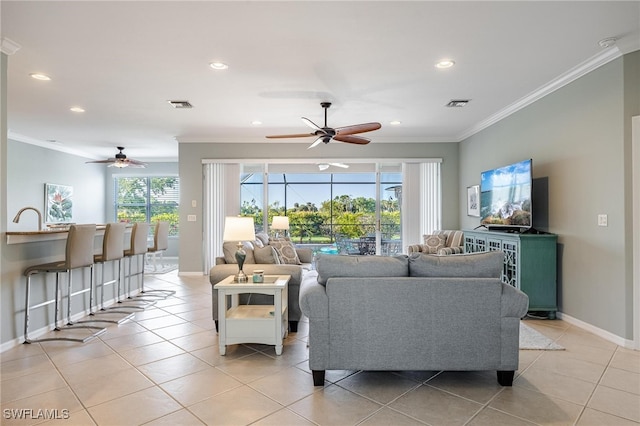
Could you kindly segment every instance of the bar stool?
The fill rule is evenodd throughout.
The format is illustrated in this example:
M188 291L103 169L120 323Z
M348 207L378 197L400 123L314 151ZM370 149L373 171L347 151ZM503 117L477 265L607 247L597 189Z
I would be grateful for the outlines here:
M126 228L126 223L108 223L106 227L103 239L102 249L102 253L94 256L94 264L101 265L100 304L100 312L92 312L92 306L90 306L90 315L121 313L127 315L119 319L93 319L86 322L106 322L119 324L134 317L134 312L111 309L108 313L104 306L104 300L105 286L115 284L117 284L116 300L120 300L121 296L121 261L124 256L124 240ZM114 275L114 279L109 281L105 281L105 267L107 262L117 263L117 275ZM96 280L96 295L98 290L98 281ZM97 267L96 269L96 277L97 279Z
M160 255L160 260L162 267L164 267L163 254L167 250L168 246L169 222L164 221L160 221L155 224L154 231L153 246L148 247L147 256L147 262L152 256L153 262L154 271L158 270L157 269L157 256Z
M144 285L144 257L147 251L147 239L149 228L149 223L134 223L131 234L130 248L124 251L124 258L129 259L128 274L124 277L127 287L126 294L128 299L120 300L117 303L134 302L149 302L142 305L130 306L126 306L127 308L144 309L156 303L157 299L147 299L140 297L133 298L131 295L131 278L137 277L139 283L138 288L141 289ZM132 266L135 258L138 272L132 272ZM142 264L139 262L142 258Z
M160 221L156 223L154 231L154 243L152 247L148 247L148 251L146 252L147 259L149 255L153 254L154 272L156 269L156 258L157 254L160 254L162 267L164 267L163 258L163 253L168 247L169 222L164 221ZM147 295L155 297L166 298L175 294L175 290L145 290L143 281L141 292Z
M59 340L86 342L105 332L106 328L95 326L82 326L74 325L71 321L71 301L73 296L90 291L90 305L92 304L93 292L93 256L96 227L94 223L84 225L71 225L68 234L65 253L65 259L61 261L31 266L24 271L26 278L26 296L24 333L25 343ZM36 339L29 339L28 334L29 328L30 310L51 304L55 302L54 331L76 328L93 329L97 331L83 338L59 337ZM31 276L39 273L56 273L56 279L54 299L31 306ZM67 294L67 326L62 329L58 327L59 316L60 312L59 307L62 303L60 292L59 277L60 273L66 273L68 285ZM87 267L91 269L89 290L84 289L75 293L72 292L72 270Z

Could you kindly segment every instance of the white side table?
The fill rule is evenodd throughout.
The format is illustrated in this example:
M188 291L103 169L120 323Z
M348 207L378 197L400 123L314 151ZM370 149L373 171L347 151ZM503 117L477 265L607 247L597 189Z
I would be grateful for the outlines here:
M220 355L225 355L227 344L256 343L275 345L276 354L281 355L283 347L283 340L287 333L288 327L288 283L291 277L290 275L264 275L264 283L252 283L252 276L248 276L250 282L244 283L234 282L234 276L230 276L215 285L214 289L218 291L218 326ZM238 294L255 293L274 296L274 305L238 305ZM231 296L231 305L227 306L227 296Z

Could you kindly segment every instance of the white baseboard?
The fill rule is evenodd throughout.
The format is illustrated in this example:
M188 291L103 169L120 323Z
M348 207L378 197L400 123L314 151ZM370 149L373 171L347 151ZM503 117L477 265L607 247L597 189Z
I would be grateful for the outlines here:
M633 340L626 339L582 321L561 312L557 312L557 317L570 324L592 333L619 346L630 349L638 349Z
M178 274L178 276L204 276L207 275L202 272L203 271L187 272L183 271L179 271Z

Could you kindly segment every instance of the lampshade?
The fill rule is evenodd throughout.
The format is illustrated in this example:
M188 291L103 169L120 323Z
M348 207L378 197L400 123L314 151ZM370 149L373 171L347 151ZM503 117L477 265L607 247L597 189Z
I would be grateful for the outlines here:
M288 230L289 228L289 218L286 216L274 216L272 222L271 228L273 229L280 230Z
M224 241L233 241L237 242L244 241L251 241L255 240L255 233L253 217L245 217L229 216L225 218L225 224L223 238Z

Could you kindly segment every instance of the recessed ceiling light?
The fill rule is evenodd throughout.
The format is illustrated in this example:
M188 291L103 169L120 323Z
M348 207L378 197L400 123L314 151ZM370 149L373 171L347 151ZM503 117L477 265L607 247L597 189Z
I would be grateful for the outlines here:
M70 108L70 111L78 113L82 113L86 111L81 107L75 106Z
M438 68L443 69L449 68L455 65L455 62L452 60L446 59L438 62L437 62L435 66Z
M264 124L262 122L258 120L255 120L250 123L255 126L256 126Z
M394 120L390 122L390 125L396 126L401 124L402 122L398 120Z
M228 65L224 63L216 61L214 61L209 64L211 68L212 68L216 70L223 70L228 68Z
M40 73L31 73L30 76L35 79L45 81L50 81L51 79L48 75Z

